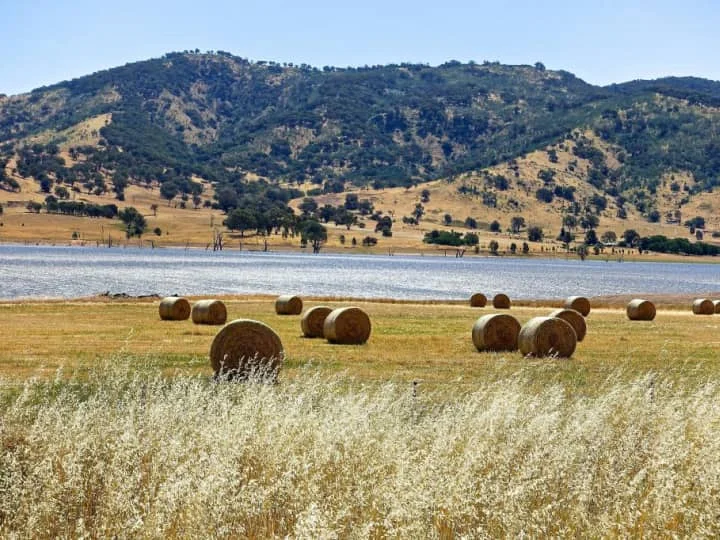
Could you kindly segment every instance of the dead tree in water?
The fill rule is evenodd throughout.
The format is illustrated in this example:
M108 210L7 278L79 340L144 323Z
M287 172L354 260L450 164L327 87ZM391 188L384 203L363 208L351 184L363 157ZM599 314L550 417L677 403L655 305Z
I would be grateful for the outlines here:
M216 230L214 230L213 233L213 251L222 251L223 247L223 233Z

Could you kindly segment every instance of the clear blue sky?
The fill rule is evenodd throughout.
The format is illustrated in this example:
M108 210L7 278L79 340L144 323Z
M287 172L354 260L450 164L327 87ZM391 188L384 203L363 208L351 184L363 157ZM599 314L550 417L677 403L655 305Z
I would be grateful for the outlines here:
M720 80L720 4L717 0L567 1L542 2L526 0L485 2L480 0L411 1L275 0L192 0L124 0L120 2L36 0L21 1L7 0L2 10L0 46L3 67L0 71L0 93L14 94L100 70L185 49L222 50L250 59L338 66L395 63L405 61L438 64L450 59L526 64L542 61L548 68L569 70L590 83L601 84L669 75L691 75Z

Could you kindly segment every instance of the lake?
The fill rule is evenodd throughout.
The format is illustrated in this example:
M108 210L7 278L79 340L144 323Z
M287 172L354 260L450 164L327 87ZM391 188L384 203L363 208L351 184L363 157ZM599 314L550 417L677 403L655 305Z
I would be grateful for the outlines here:
M0 298L47 297L75 298L106 292L134 295L172 295L271 294L290 293L303 295L411 299L466 299L475 291L489 296L502 292L515 299L560 298L573 294L589 296L634 293L700 293L720 290L720 264L703 264L583 261L578 260L498 257L376 256L334 254L276 253L171 249L106 248L0 245Z

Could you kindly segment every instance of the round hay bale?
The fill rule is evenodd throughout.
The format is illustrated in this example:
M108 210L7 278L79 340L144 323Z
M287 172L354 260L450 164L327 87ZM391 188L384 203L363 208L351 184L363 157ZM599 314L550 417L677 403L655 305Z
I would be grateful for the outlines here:
M578 343L579 342L583 341L586 334L587 328L585 320L581 313L573 309L557 309L549 314L548 316L562 319L569 323L575 332Z
M497 309L510 309L511 305L510 298L506 295L501 293L494 296L493 301L493 307Z
M487 299L485 295L481 293L474 293L470 298L470 307L485 307L487 303Z
M275 380L284 359L284 352L282 343L279 337L272 328L258 321L246 319L238 319L229 323L219 331L212 343L210 350L210 360L212 368L216 376L240 379L247 379L253 375L265 379Z
M195 303L192 308L192 321L196 324L219 325L224 324L227 319L227 312L225 304L219 300L211 300L202 300Z
M474 324L472 330L472 341L478 351L514 351L518 349L518 337L521 327L519 322L512 316L505 314L490 314L479 318Z
M587 317L591 309L590 302L586 297L578 296L571 296L566 299L564 304L564 308L574 310L580 313L583 317Z
M699 315L713 315L715 312L715 306L711 300L703 298L693 300L692 310L694 314Z
M185 298L179 297L167 297L162 299L159 305L159 312L161 320L166 320L179 321L186 320L190 317L191 309L190 303Z
M651 321L655 318L656 312L656 308L652 302L642 299L633 299L628 304L626 310L627 315L630 320L641 321Z
M554 356L567 358L571 356L575 350L577 340L575 332L570 324L562 319L551 317L537 317L528 321L520 330L518 341L520 351L524 356L531 355L537 357Z
M310 338L323 337L323 328L326 317L332 312L331 308L324 306L316 306L305 311L301 319L301 328L304 336Z
M283 295L276 298L275 309L277 314L282 315L298 315L302 312L303 304L302 300L299 296Z
M367 314L361 309L354 307L347 307L333 310L325 319L323 327L323 334L326 339L332 343L345 344L364 344L368 339L371 332L371 323Z
M714 300L713 302L715 310L715 313L720 313L720 300Z

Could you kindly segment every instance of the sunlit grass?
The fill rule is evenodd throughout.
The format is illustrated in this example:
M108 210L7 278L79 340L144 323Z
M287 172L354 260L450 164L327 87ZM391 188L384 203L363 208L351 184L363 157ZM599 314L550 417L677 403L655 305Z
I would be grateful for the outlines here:
M630 378L618 369L607 374L591 396L565 392L569 380L537 388L537 369L523 366L511 377L496 377L467 386L448 382L431 390L404 382L366 382L341 374L328 375L319 367L304 367L278 385L213 383L207 376L162 375L155 358L129 359L117 354L76 378L71 374L4 387L0 404L0 536L61 537L96 536L209 537L422 537L575 536L717 536L720 510L720 388L715 379L687 377L679 366Z

